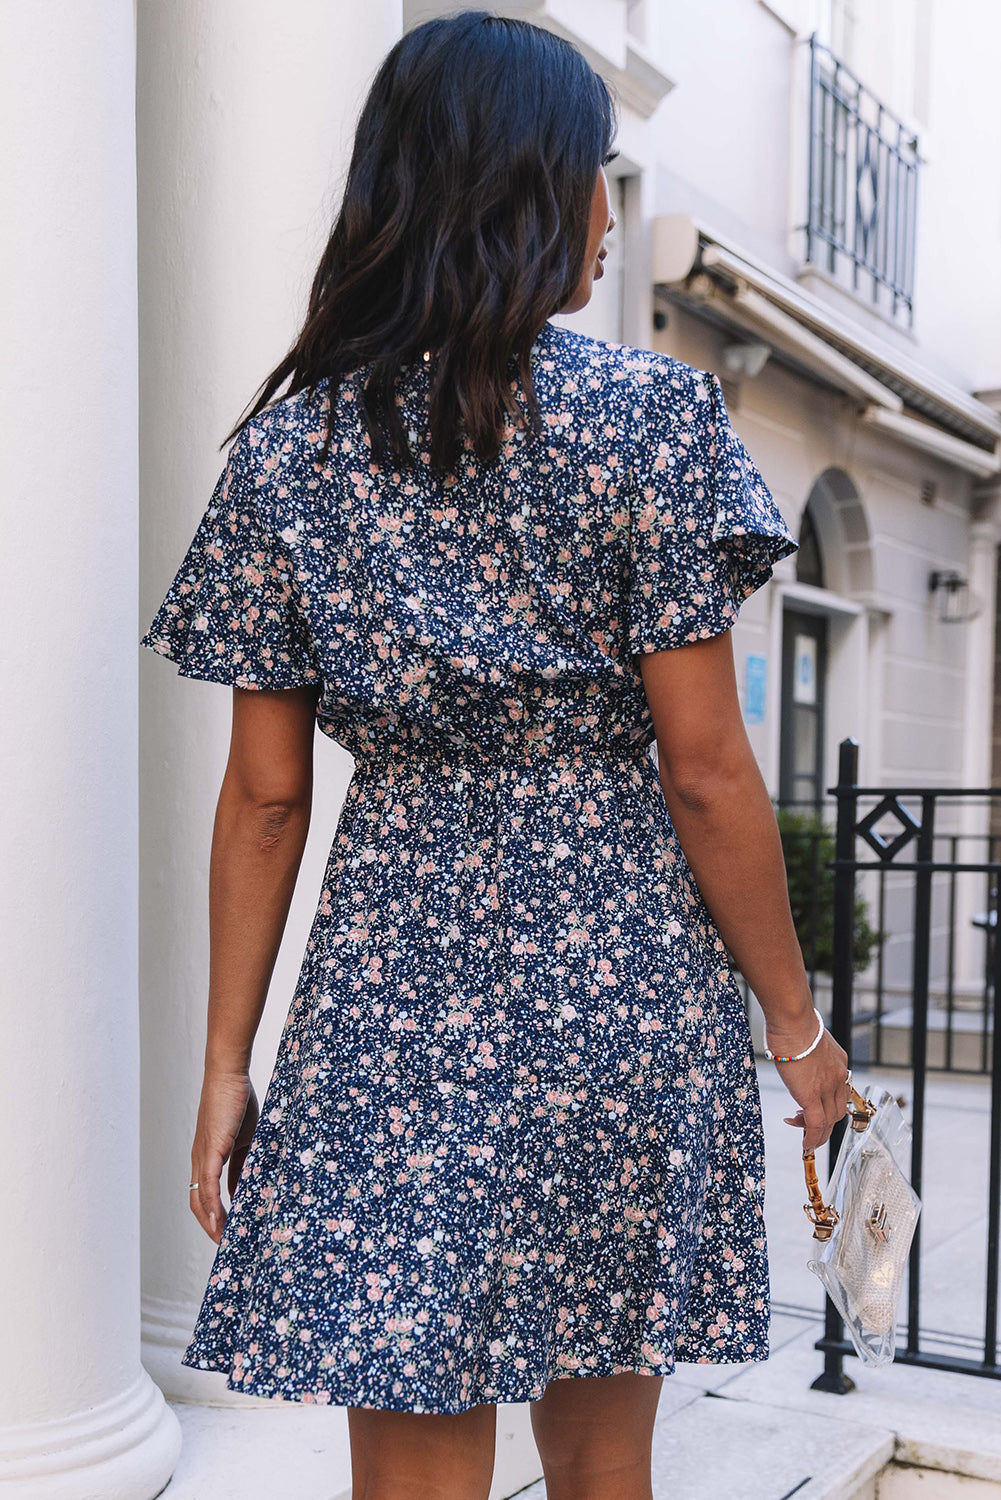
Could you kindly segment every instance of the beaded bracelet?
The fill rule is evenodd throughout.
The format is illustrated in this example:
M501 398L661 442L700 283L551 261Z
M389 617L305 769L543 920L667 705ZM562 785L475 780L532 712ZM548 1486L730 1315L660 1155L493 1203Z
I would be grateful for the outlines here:
M765 1054L768 1059L778 1062L786 1062L801 1059L810 1054L818 1045L825 1030L825 1024L818 1009L814 1006L814 1013L819 1023L819 1029L815 1038L809 1047L799 1054L784 1056L774 1054L767 1048L767 1029L765 1029Z

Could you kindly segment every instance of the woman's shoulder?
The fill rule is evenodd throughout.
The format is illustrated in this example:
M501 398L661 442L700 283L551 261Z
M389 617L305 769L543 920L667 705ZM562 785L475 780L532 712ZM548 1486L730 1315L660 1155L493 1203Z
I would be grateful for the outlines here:
M664 352L595 337L572 328L549 322L539 340L541 366L558 372L565 382L569 374L572 389L584 396L617 392L634 407L639 419L651 413L665 416L673 409L691 414L707 411L713 378L712 374Z
M315 389L301 388L288 395L274 399L258 413L244 422L237 433L229 454L250 474L257 488L272 490L282 479L300 471L304 461L311 467L324 439L330 402L326 382L322 381Z

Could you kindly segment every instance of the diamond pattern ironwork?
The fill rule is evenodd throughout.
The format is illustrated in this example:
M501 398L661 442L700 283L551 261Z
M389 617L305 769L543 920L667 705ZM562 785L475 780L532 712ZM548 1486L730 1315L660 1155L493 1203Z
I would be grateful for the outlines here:
M865 128L863 146L856 170L856 216L865 259L870 257L870 245L875 245L875 234L878 218L879 198L878 166L872 155L873 132Z
M848 270L852 291L860 292L860 275L869 278L872 305L894 317L902 310L913 325L914 274L918 173L923 159L911 127L891 111L814 32L810 39L811 70L807 214L806 261L821 264L840 281Z
M856 825L856 833L864 838L883 862L890 862L903 847L920 832L920 825L899 803L895 795L889 793ZM896 817L901 826L901 832L891 839L887 838L873 826L887 814Z

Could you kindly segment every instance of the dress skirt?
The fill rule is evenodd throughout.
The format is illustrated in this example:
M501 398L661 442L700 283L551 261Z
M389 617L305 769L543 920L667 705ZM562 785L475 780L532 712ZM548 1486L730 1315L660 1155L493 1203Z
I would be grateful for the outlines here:
M287 1400L456 1413L479 1403L537 1400L554 1377L672 1373L675 1359L713 1363L767 1358L769 1307L760 1104L747 1017L721 942L676 839L653 763L646 754L538 754L491 760L411 748L362 760L348 788L304 961L262 1107L184 1364L225 1373L229 1388Z

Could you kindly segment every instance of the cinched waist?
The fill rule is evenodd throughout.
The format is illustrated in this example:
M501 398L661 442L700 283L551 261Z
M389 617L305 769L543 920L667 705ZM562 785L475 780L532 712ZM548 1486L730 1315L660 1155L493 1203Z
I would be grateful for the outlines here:
M356 754L355 775L382 774L392 770L405 773L408 767L433 768L443 775L454 773L507 777L534 771L547 774L569 771L584 772L621 768L632 771L650 761L649 744L612 742L578 745L571 747L540 742L489 748L429 737L414 737L403 740L374 744Z

